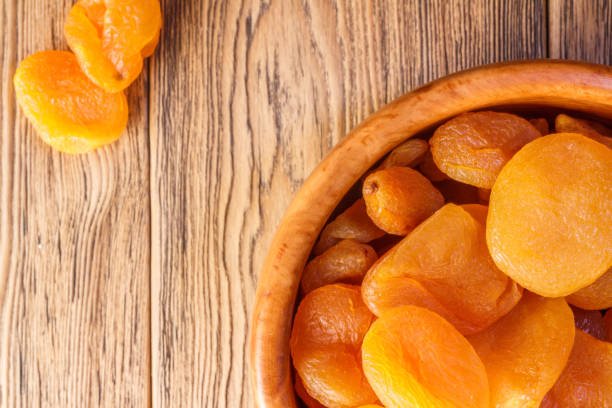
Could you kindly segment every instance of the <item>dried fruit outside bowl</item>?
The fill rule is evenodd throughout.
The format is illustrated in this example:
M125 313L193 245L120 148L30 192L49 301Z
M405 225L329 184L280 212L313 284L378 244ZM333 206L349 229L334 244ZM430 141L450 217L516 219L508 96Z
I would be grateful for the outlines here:
M251 384L258 407L296 407L296 401L291 371L289 340L295 302L302 270L317 236L332 212L348 191L372 165L398 144L432 126L463 112L487 108L508 108L537 107L578 111L612 120L612 67L574 62L542 60L484 66L444 77L397 99L369 117L336 146L311 174L288 208L272 243L259 278L250 336L249 367Z

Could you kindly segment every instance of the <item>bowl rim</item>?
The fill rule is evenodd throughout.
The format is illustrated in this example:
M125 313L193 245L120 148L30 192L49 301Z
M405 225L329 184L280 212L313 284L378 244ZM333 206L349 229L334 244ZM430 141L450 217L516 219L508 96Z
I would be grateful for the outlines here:
M333 148L312 172L287 208L271 243L258 280L249 338L248 367L251 389L258 407L296 407L296 402L292 379L289 348L289 339L294 307L302 270L321 229L336 206L363 173L394 147L418 133L440 122L463 112L501 106L505 107L531 105L580 111L612 119L612 67L575 61L533 60L486 65L455 73L433 81L401 96L368 117L356 127Z

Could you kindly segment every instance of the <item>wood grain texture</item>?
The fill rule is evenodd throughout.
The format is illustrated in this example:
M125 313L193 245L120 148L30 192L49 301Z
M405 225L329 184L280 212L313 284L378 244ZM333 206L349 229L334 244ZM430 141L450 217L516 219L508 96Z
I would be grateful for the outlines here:
M131 114L128 132L117 144L88 155L74 156L60 154L43 144L15 105L12 87L12 76L17 62L32 52L50 48L65 49L63 22L71 1L26 0L2 2L2 99L2 135L0 149L2 180L0 187L1 228L0 243L0 310L0 407L67 406L147 406L150 398L149 316L150 308L150 234L149 167L146 78L142 79L129 90Z
M549 0L549 53L551 58L582 60L610 65L612 64L612 1L608 0Z
M415 87L453 71L490 62L546 56L545 2L523 1L429 2L311 1L199 1L184 2L164 1L165 28L158 58L152 67L150 101L152 213L152 361L154 406L253 406L253 400L247 386L245 348L256 278L271 237L290 199L317 163L346 132L385 103Z

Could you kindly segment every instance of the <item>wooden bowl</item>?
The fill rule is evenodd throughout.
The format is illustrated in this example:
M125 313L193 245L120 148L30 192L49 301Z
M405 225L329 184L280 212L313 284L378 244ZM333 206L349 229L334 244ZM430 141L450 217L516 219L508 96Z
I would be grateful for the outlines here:
M308 178L288 208L272 243L259 278L250 336L249 367L251 384L258 407L288 408L297 406L292 381L289 341L295 301L303 268L320 231L335 208L347 192L370 167L394 147L414 135L462 112L495 107L511 108L526 107L556 108L583 112L605 118L612 118L612 67L584 63L542 60L536 61L490 65L454 74L433 82L401 97L370 116L333 149Z

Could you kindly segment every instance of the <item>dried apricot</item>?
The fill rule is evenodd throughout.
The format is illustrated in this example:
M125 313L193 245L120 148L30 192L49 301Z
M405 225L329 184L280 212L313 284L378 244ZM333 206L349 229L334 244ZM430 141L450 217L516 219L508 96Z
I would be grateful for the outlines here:
M545 408L553 408L600 407L612 407L612 343L601 341L580 330L576 330L574 345L566 367L554 386L546 396L540 407Z
M435 182L434 185L441 193L447 203L450 202L457 204L461 204L474 203L478 202L478 189L473 186L458 182L451 179Z
M354 202L349 208L339 215L331 222L326 225L322 232L318 241L313 250L314 254L320 254L343 239L351 239L363 243L367 243L385 235L385 232L378 228L368 216L366 210L366 206L362 197Z
M363 338L374 318L361 299L359 287L341 284L334 284L315 289L304 297L295 315L290 342L290 347L294 365L308 394L324 405L330 407L351 407L376 402L376 397L363 373L361 362L361 346Z
M307 408L326 408L322 404L308 394L299 375L296 375L295 378L294 388L297 395L302 401Z
M486 368L490 389L490 407L537 407L547 393L559 377L564 368L570 354L574 339L574 321L571 309L562 298L550 299L529 293L525 293L518 305L487 329L468 338Z
M612 266L612 225L609 221L612 217L612 150L580 134L554 134L539 138L525 146L508 162L499 175L492 190L487 225L487 241L490 252L498 267L514 280L527 289L544 296L553 297L566 296L591 284Z
M496 267L488 253L485 242L485 229L486 207L476 204L461 207L453 204L447 204L426 220L379 260L368 272L363 282L362 293L365 302L373 313L379 316L386 311L397 306L413 304L433 310L448 320L462 333L471 334L486 328L510 310L520 299L523 290Z
M533 119L530 119L529 122L539 131L542 136L546 135L550 133L550 130L548 121L544 118L537 118Z
M612 307L612 268L590 285L573 293L567 297L567 301L571 304L583 309L590 310L595 310L604 309Z
M428 178L431 182L438 182L450 179L449 177L438 168L433 159L431 152L428 152L423 159L421 163L418 168L421 173Z
M427 141L414 138L415 139L410 139L400 145L391 151L383 161L379 167L379 169L383 169L391 167L414 167L422 161L429 149L429 145Z
M612 130L599 123L575 118L569 116L564 114L559 114L555 120L555 128L557 133L576 133L581 134L607 146L608 148L612 148Z
M306 294L317 288L328 284L337 283L360 284L367 271L377 258L377 254L371 246L351 240L343 240L309 262L304 269L301 285L302 293Z
M604 315L603 319L604 333L604 337L606 341L611 342L612 342L612 312L609 311L612 310L612 309L608 309Z
M415 170L405 167L391 167L386 169L375 171L366 178L362 189L368 215L378 227L390 234L405 235L444 204L444 199L440 192L423 176Z
M605 340L606 337L605 332L604 320L600 311L596 310L585 310L575 307L571 307L574 315L575 327L599 339Z
M159 0L80 0L71 9L67 18L64 31L68 44L76 55L82 69L92 82L109 92L118 92L124 89L138 77L143 67L143 58L151 54L157 43L162 22Z
M487 189L478 189L478 196L479 202L483 203L487 203L491 200L490 199L491 190Z
M126 128L128 116L127 100L123 93L110 94L92 84L80 69L74 54L64 51L43 51L29 56L20 63L15 73L14 82L16 98L24 113L45 142L60 151L68 153L83 153L112 142L118 138Z
M484 366L468 341L449 323L437 314L429 310L415 306L402 306L385 312L374 322L364 338L362 348L363 369L370 384L385 407L393 408L418 407L487 407L489 400L488 382Z
M526 120L513 114L496 112L472 112L459 115L437 128L430 140L431 151L435 164L446 174L455 180L482 188L490 189L504 164L525 144L541 136L539 131Z

